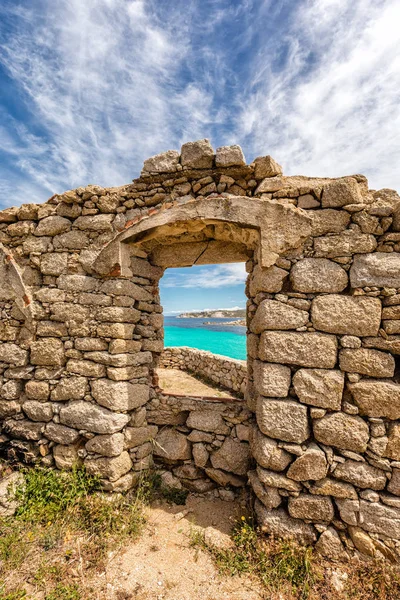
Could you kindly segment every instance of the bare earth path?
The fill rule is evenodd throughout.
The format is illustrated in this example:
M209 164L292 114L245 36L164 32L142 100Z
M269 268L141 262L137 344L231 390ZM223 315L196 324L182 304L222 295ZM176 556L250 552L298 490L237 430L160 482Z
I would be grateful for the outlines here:
M187 394L192 394L196 396L203 396L228 398L233 397L231 393L223 389L216 386L212 386L198 379L186 372L179 369L160 368L156 370L159 377L159 385L166 393Z
M138 541L111 560L106 572L103 576L107 581L107 599L164 600L263 600L263 596L256 581L248 577L240 577L221 576L206 553L190 547L190 532L195 528L200 528L208 534L221 539L225 542L235 520L240 517L241 509L239 502L228 502L214 499L210 500L189 495L185 506L170 505L164 502L148 509L148 520L145 530Z

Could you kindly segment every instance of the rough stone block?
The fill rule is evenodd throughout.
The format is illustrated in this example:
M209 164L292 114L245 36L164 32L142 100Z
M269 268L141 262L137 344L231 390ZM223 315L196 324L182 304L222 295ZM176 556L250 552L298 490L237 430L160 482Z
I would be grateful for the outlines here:
M221 447L211 455L211 463L214 468L234 473L238 475L246 475L249 467L250 459L249 445L244 442L240 442L227 437Z
M23 410L27 417L33 421L40 422L48 422L52 419L53 415L53 408L51 403L47 402L42 402L34 400L28 400L22 406Z
M70 230L71 228L71 222L69 219L59 216L50 216L41 220L38 225L34 232L34 236L55 236Z
M252 274L250 281L250 293L252 297L256 296L259 292L276 293L280 292L282 289L284 281L289 275L288 271L275 266L275 265L268 268L262 268L257 264Z
M208 139L203 139L193 142L189 142L182 145L180 160L182 166L197 169L208 169L213 167L214 151Z
M237 145L233 145L231 146L224 146L217 148L215 161L216 167L244 166L246 163L241 147Z
M28 365L28 351L22 348L16 344L10 343L0 343L0 362L1 362L13 365L17 367L22 367Z
M101 287L100 292L114 296L121 296L121 295L130 297L135 300L149 302L153 301L153 296L145 288L138 285L128 280L111 279L104 282Z
M87 382L86 378L82 377L72 377L62 379L51 392L51 399L58 402L61 401L74 400L78 400L82 399L85 395L87 387Z
M400 423L390 423L388 430L388 442L385 450L384 455L385 456L392 459L396 461L400 461Z
M366 422L362 418L339 412L328 414L320 419L313 420L313 429L315 438L320 442L328 446L332 446L346 450L357 452L365 452L369 438L369 428Z
M123 452L119 456L108 458L109 457L99 458L86 458L84 463L87 473L114 481L118 480L130 470L132 466L132 462L128 452Z
M214 432L220 434L226 434L228 431L227 426L220 413L212 410L196 410L190 412L189 416L186 423L187 427L198 430L209 432Z
M121 433L115 433L113 434L97 435L88 441L85 446L86 450L91 453L100 454L108 457L119 456L122 452L124 448L124 435Z
M353 297L340 295L328 295L316 297L313 301L312 304L311 314L313 326L317 329L326 332L346 335L363 336L376 336L379 330L381 319L381 304L380 300L376 298L357 296Z
M46 426L44 434L46 438L58 444L62 444L67 445L73 444L78 441L79 437L79 432L74 429L53 422L49 422Z
M316 257L324 257L331 258L347 256L351 256L355 254L371 253L377 248L377 242L375 237L371 234L366 234L352 230L343 230L340 234L325 236L314 238L314 248Z
M275 300L266 299L259 305L255 314L251 322L250 329L253 333L260 333L266 330L282 330L295 329L304 326L309 320L309 315L308 311L300 310L289 305Z
M66 366L66 370L70 373L81 375L85 377L99 377L97 378L105 377L106 373L106 369L105 366L88 360L69 360Z
M258 393L268 397L285 397L288 395L291 379L291 373L290 368L283 365L272 364L259 361L254 361L253 366L253 370L254 384Z
M140 320L141 312L133 308L115 307L105 307L97 310L96 317L99 321L121 323L136 323Z
M330 293L341 292L347 287L348 281L348 277L346 271L338 264L330 260L323 258L306 258L297 262L292 268L290 274L290 279L294 290L303 293L320 293L318 292Z
M351 219L351 215L347 211L330 209L324 209L322 210L310 211L310 216L312 220L311 225L311 235L314 237L318 237L323 236L329 233L340 233L347 228Z
M277 363L290 364L307 367L334 368L337 360L337 340L335 336L318 333L286 332L267 332L262 332L259 347L259 358L262 360Z
M91 403L84 401L74 401L60 409L60 423L79 430L86 430L94 433L107 434L118 432L128 423L130 417L125 414L115 413Z
M265 156L258 157L253 161L254 167L254 175L255 179L262 179L282 175L283 171L281 166L269 155Z
M30 361L32 365L49 366L62 366L65 361L64 347L62 341L56 338L47 338L32 343L30 348L31 352Z
M355 256L350 272L351 287L356 288L370 286L396 288L400 288L400 253L396 252L386 253L388 252L374 252L376 253Z
M129 411L145 404L149 399L149 386L142 384L134 384L127 382L120 381L120 382L111 381L107 379L98 379L91 383L92 394L96 401L101 405L112 410L119 411Z
M48 253L41 256L40 264L40 268L41 272L45 275L50 275L57 276L63 273L67 270L68 260L68 253Z
M329 478L325 478L313 484L313 486L309 488L310 493L314 494L331 496L336 498L358 500L358 495L355 489L351 484L342 482Z
M102 323L97 328L97 334L101 337L119 339L131 340L133 333L134 329L134 325L125 323Z
M393 420L400 419L400 385L390 381L384 380L365 380L363 379L358 382L348 385L355 403L358 407L361 415L365 415L369 417L385 417Z
M335 410L340 410L344 385L344 374L337 370L317 369L299 369L293 377L293 383L294 389L301 402L307 404L323 408Z
M127 427L125 431L125 437L124 448L129 449L134 448L141 445L154 439L157 434L158 430L157 426L151 425L153 426L131 427Z
M286 510L282 509L269 510L263 506L262 502L256 501L255 506L256 517L262 532L267 533L279 538L287 538L294 539L301 543L310 544L314 542L316 538L316 533L313 526L297 519L294 519L287 514Z
M307 415L307 408L299 403L289 400L276 400L260 397L257 401L257 422L261 432L270 437L289 442L303 443L309 437L310 433Z
M49 388L49 383L45 381L36 381L32 380L27 382L25 386L25 392L28 398L36 400L45 401L49 398L50 393Z
M251 429L249 438L251 451L253 458L256 460L257 464L266 469L270 469L274 471L283 471L288 465L292 459L291 455L283 449L278 446L276 441L264 435L255 424Z
M160 431L156 437L154 449L154 454L168 460L174 461L181 460L191 460L191 445L186 436L172 428L165 428Z
M156 172L159 173L171 173L177 171L177 167L179 163L180 156L178 151L173 150L169 150L169 151L155 155L156 156L151 157L144 161L143 172L146 173Z
M69 470L82 464L82 460L78 454L78 446L72 446L59 444L53 447L53 454L55 462L57 468L61 470Z
M298 519L316 522L331 522L334 517L334 510L332 502L329 497L323 496L305 494L301 494L295 498L289 498L288 506L288 510L291 517Z
M291 464L287 472L287 477L288 477L297 481L320 480L327 476L328 465L325 454L316 444L310 444L309 448Z
M348 178L344 179L339 179L331 182L331 183L324 185L322 196L322 208L337 208L345 206L349 204L358 204L363 202L363 201L357 181L352 178Z
M395 359L389 354L377 350L362 348L357 349L348 349L340 350L339 355L339 362L341 371L356 373L373 377L393 377L395 369Z
M356 486L365 489L380 490L384 489L387 480L386 477L385 472L364 462L358 462L351 460L346 460L345 462L338 465L334 470L333 475L335 478L343 480Z

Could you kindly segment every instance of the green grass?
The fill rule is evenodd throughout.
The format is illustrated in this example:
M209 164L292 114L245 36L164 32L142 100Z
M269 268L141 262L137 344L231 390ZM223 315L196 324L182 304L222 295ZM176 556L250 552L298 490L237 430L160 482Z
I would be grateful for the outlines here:
M216 565L222 573L232 575L250 574L256 576L265 588L270 592L279 590L283 584L289 588L293 596L302 600L308 598L310 590L315 582L315 575L312 569L312 549L283 542L279 543L271 543L266 546L265 541L257 532L249 521L242 517L241 521L235 526L232 534L233 548L221 549L206 544L203 535L197 531L192 532L192 545L201 547L211 554Z
M16 492L19 505L14 517L0 519L0 600L16 600L27 597L23 582L24 578L44 593L45 600L77 600L90 597L86 589L82 596L80 589L82 581L91 577L99 569L103 568L107 553L122 547L126 539L133 540L138 537L145 522L143 511L144 506L152 494L153 486L151 480L143 479L136 489L124 495L108 495L101 492L99 480L80 469L61 471L36 467L23 471L25 482Z

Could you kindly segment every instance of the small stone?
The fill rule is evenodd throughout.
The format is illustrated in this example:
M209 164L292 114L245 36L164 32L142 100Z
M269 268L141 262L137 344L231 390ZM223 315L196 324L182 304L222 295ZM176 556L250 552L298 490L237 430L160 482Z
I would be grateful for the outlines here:
M290 466L287 472L287 477L288 477L297 481L320 480L326 477L328 466L325 454L316 444L311 444L304 454L296 459Z
M353 486L347 483L340 482L333 479L327 478L318 481L309 488L310 493L315 494L332 496L336 498L349 499L357 500L358 496L357 493Z
M343 545L337 532L330 526L327 530L322 533L317 542L315 547L318 552L324 556L329 559L338 560L345 556L345 550Z
M270 510L279 506L282 502L282 498L276 488L264 486L259 479L256 471L249 471L248 474L249 482L255 494L260 501L266 508Z
M162 153L156 155L144 161L143 172L146 173L156 172L159 173L172 173L177 171L177 167L179 163L180 156L178 151L173 150L169 150L169 151Z
M87 473L109 479L111 481L115 481L119 479L129 471L132 466L132 462L128 452L122 452L119 456L108 458L110 457L96 458L86 458L84 463Z
M99 454L109 457L116 456L120 455L122 453L124 444L124 435L121 433L116 433L114 434L102 435L98 435L89 440L86 444L85 447L88 452Z
M227 427L220 413L210 410L194 410L196 411L191 411L187 420L186 424L189 428L194 429L213 432L222 434L227 433Z
M316 522L329 522L333 520L334 516L334 510L332 502L330 498L323 496L305 494L301 494L295 498L289 498L288 510L291 517L303 520L308 520Z
M258 466L257 469L257 475L259 479L264 485L275 488L287 490L291 492L299 492L302 488L300 484L288 478L283 474L270 471L264 469Z
M341 338L340 342L342 347L345 348L351 348L356 349L361 348L362 343L360 338L359 338L355 336L346 336L346 335Z
M315 530L311 525L307 524L300 520L291 518L284 509L267 510L260 501L256 501L255 506L256 516L262 532L270 534L280 538L292 538L299 542L309 544L314 542L316 538Z
M82 460L80 458L78 454L78 447L70 445L68 446L59 444L53 447L53 454L56 466L58 469L62 470L64 469L69 470L82 464Z
M282 175L283 171L281 166L269 155L265 156L258 157L253 161L254 167L254 176L257 180L266 178L273 177L278 175Z

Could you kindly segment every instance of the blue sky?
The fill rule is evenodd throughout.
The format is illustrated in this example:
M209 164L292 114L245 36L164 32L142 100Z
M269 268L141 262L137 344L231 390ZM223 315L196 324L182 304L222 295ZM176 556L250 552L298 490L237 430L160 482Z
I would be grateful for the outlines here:
M185 141L208 137L215 146L239 142L249 162L258 155L270 154L283 165L285 173L333 176L356 173L366 174L372 188L400 188L400 53L400 4L398 0L0 0L0 208L27 202L42 202L55 193L92 182L108 186L126 183L139 174L144 158L170 148L178 148ZM181 288L194 298L194 288Z

